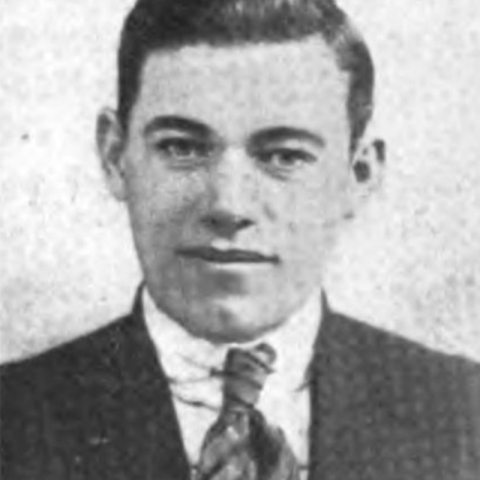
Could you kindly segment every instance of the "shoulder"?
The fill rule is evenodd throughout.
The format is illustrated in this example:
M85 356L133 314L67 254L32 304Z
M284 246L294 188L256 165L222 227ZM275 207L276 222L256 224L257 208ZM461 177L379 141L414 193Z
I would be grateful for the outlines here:
M345 391L353 410L364 411L381 412L388 421L421 429L427 426L439 434L461 430L474 435L480 442L480 365L474 361L461 356L443 353L397 335L377 328L339 314L332 314L327 330L324 342L330 357L327 361L330 365L334 365L332 374L341 378L340 382L347 384Z
M377 477L386 477L386 467L393 465L412 471L406 475L412 478L468 478L458 475L458 471L473 472L471 477L476 479L480 468L478 454L480 447L480 365L464 357L439 352L418 343L339 314L330 312L320 335L316 363L318 394L318 410L322 415L322 420L338 443L336 450L346 452L341 461L349 457L353 463L357 462L360 468L367 464L383 473Z
M368 399L369 403L397 415L416 416L416 414L437 416L442 409L453 422L455 416L460 417L467 413L480 417L480 365L474 361L457 355L452 355L437 351L410 340L337 313L331 313L320 339L320 347L325 353L320 352L320 366L332 382L345 383L346 395L352 394L352 401L357 401L362 398Z
M0 378L2 389L2 409L31 401L39 396L48 396L50 392L56 392L55 396L61 396L62 392L74 395L76 390L93 376L115 370L115 365L118 361L118 356L123 346L131 318L127 316L116 320L104 327L81 337L32 357L18 361L7 363L0 368Z
M386 370L393 368L406 371L413 375L419 375L425 370L431 374L437 372L465 373L475 376L480 375L480 364L463 356L450 354L438 351L419 343L392 332L387 331L338 313L332 313L329 321L327 341L336 349L349 352L351 357L373 370L379 369Z

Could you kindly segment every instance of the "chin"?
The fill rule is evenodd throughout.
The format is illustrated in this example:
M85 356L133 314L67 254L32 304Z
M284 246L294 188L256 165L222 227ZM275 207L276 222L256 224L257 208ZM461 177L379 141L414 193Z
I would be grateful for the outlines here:
M196 312L203 311L203 321L198 322L209 327L203 331L203 336L207 339L216 343L242 343L252 341L260 337L268 331L273 329L281 323L272 314L264 305L249 302L244 299L226 298L209 303L211 304L198 309Z

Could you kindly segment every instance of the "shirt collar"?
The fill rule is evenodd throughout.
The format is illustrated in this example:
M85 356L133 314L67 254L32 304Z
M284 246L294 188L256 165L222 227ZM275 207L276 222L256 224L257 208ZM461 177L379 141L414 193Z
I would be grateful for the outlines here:
M214 344L204 339L193 336L179 324L158 308L145 287L142 294L143 310L147 329L155 347L163 368L168 378L178 384L187 383L193 386L209 376L212 369L222 369L228 349L237 346L243 348L263 342L267 343L275 349L277 357L274 367L274 372L269 378L268 383L283 390L297 390L304 385L309 365L311 361L322 318L321 295L319 290L312 293L294 314L274 331L269 332L255 341L238 345L232 344Z

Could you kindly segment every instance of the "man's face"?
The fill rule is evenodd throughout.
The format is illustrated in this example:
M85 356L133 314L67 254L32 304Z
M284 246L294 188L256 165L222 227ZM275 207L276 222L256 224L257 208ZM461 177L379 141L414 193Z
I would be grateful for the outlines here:
M348 77L336 67L333 52L318 38L278 45L252 45L233 47L192 46L173 51L152 52L146 59L136 102L132 108L127 137L123 139L123 148L109 180L115 195L127 203L134 239L149 291L158 306L193 334L217 342L250 340L282 323L321 284L325 261L340 225L351 210L350 126L347 111Z

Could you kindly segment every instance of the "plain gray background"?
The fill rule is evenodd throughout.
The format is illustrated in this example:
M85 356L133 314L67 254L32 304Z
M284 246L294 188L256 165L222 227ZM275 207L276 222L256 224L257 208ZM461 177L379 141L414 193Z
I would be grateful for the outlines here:
M480 359L480 86L480 3L476 0L345 0L338 2L350 12L371 45L378 69L377 115L370 134L380 134L388 141L388 167L383 191L361 218L357 219L339 247L328 278L328 293L335 308L446 351L463 353ZM100 106L115 103L115 53L121 23L131 0L0 0L0 252L1 258L0 295L1 361L27 355L99 326L129 309L140 277L123 209L110 200L104 188L94 146L95 117Z

